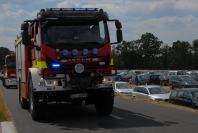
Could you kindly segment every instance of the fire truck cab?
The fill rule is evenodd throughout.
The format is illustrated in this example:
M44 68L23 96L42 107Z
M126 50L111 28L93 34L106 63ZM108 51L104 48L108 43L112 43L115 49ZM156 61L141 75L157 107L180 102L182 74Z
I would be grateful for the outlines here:
M48 9L41 9L38 13L36 18L32 20L26 20L21 26L21 37L17 38L15 46L17 66L17 84L19 92L19 101L22 108L29 108L32 119L36 120L42 117L41 108L49 103L55 101L62 101L74 104L81 104L83 101L87 104L95 104L96 112L101 115L108 115L112 112L114 100L114 95L111 76L113 67L112 61L111 44L121 43L122 39L122 24L117 20L109 20L108 14L101 9L91 8L52 8ZM114 21L117 33L117 42L110 43L110 40L108 24L109 21Z
M17 83L16 85L16 67L15 54L13 53L10 54L5 56L5 63L2 73L2 81L4 86L8 88L11 87L16 87Z

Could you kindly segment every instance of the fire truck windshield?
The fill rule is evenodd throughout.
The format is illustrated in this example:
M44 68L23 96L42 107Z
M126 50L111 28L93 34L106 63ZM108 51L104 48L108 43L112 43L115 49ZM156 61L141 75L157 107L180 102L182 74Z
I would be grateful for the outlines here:
M80 45L84 45L99 44L103 44L107 39L107 33L104 22L102 21L95 23L88 23L84 24L80 23L69 24L69 25L64 24L59 25L53 24L48 25L44 31L44 40L43 38L44 44L54 47L60 46L56 44L64 45L68 45L66 44L73 45L77 44Z
M6 61L6 67L9 68L15 68L16 66L16 62L14 58L7 58Z

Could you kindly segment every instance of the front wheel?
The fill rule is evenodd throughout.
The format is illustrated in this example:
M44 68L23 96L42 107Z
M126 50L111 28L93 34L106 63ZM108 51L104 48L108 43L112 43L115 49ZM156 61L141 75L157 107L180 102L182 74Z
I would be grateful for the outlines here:
M36 99L35 92L33 92L33 86L32 79L30 76L29 83L29 109L31 116L33 120L39 120L41 115L40 114L41 112L39 110L39 103Z
M21 82L19 78L19 82L17 86L18 87L19 97L19 103L22 109L28 109L28 103L26 99L22 97L21 90Z
M113 93L112 95L110 94L108 95L106 94L102 97L103 96L99 97L98 98L96 101L95 106L97 114L105 116L111 114L113 110L114 98Z

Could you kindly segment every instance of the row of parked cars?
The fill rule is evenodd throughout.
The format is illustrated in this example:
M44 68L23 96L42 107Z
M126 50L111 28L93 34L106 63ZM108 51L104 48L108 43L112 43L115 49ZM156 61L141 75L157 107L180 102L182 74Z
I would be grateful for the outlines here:
M177 89L169 91L165 89L161 86L157 85L139 85L132 88L130 83L121 81L115 81L113 84L114 89L115 93L121 94L123 95L127 95L138 98L145 99L155 100L162 101L168 101L172 103L177 103L186 105L190 106L194 108L198 107L198 88L189 88Z
M170 92L165 89L161 86L157 85L141 85L135 86L133 89L131 86L128 82L119 81L115 81L113 85L115 93L126 95L128 95L139 98L144 99L159 100L163 100L167 101L168 100L170 96Z
M115 77L115 81L124 81L129 82L133 84L139 85L143 85L147 84L152 85L152 84L159 85L169 85L173 88L171 89L180 88L187 88L198 87L198 71L141 71L143 72L139 71L129 70L130 71L125 71L121 73L120 73Z

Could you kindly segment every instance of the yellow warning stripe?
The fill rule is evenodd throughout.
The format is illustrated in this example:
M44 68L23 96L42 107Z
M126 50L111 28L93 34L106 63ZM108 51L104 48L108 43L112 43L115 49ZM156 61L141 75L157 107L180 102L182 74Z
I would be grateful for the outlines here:
M32 61L32 67L35 68L47 68L47 64L46 61L37 60L33 60L35 61Z
M110 65L114 65L114 61L112 56L111 58L110 63Z

